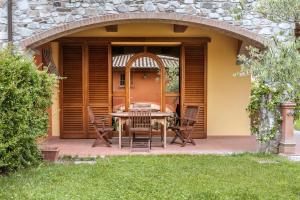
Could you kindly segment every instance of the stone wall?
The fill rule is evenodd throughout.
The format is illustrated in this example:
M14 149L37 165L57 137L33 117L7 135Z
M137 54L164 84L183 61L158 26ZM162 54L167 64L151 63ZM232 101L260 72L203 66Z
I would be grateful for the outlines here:
M8 38L7 31L7 8L5 3L0 1L0 48L6 43Z
M256 33L265 37L269 37L278 33L284 33L279 39L285 40L293 32L294 24L290 23L277 23L270 21L255 13L248 12L238 21L231 10L239 5L239 0L151 0L59 0L13 0L13 32L14 44L18 45L20 41L40 32L46 31L54 27L71 22L87 18L98 16L113 14L133 12L152 12L175 13L179 13L183 15L194 15L226 22L235 26L241 27ZM7 15L6 2L3 0L0 10L0 47L4 45L7 41ZM248 0L248 7L256 2L252 0Z

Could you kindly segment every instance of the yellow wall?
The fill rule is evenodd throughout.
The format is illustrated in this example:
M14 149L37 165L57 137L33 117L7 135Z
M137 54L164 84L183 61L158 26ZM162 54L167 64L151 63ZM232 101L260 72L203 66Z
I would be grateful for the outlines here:
M249 119L245 110L249 102L250 86L250 77L234 77L233 74L239 71L239 67L236 65L237 41L234 39L220 35L216 35L208 46L208 95L207 99L208 107L207 117L208 129L208 135L249 135L250 133Z
M59 87L57 86L54 90L53 92L54 94L52 98L52 103L53 101L52 108L52 136L59 136L60 134L60 115L59 96ZM51 42L52 54L53 61L55 65L59 68L59 44L56 42Z
M72 37L197 37L206 36L211 38L213 40L208 45L208 85L207 98L208 102L207 119L207 124L208 136L217 135L250 135L249 125L250 123L245 110L249 101L250 89L250 77L242 78L233 76L234 73L239 71L239 67L236 66L237 46L237 40L216 32L196 27L189 27L185 33L174 33L173 28L171 24L137 23L139 24L125 24L119 25L119 31L115 33L107 33L104 28L96 28L86 31L80 32L70 35Z

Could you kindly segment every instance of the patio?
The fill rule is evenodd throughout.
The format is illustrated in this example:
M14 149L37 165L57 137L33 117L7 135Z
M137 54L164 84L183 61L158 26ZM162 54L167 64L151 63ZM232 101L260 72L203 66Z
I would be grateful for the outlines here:
M228 136L224 137L220 136L212 136L205 139L195 139L196 145L189 145L182 147L178 144L169 144L171 139L172 138L168 138L167 147L166 149L156 146L154 140L154 145L150 152L131 152L130 147L125 147L121 149L118 148L118 138L113 138L113 143L112 147L106 147L102 146L96 147L91 147L95 139L61 139L54 137L48 139L43 143L47 147L59 147L60 151L59 156L76 156L83 157L96 156L119 155L129 155L142 154L149 155L172 154L228 154L233 153L252 152L256 152L257 148L255 137L251 136ZM300 142L300 136L299 138L299 144Z

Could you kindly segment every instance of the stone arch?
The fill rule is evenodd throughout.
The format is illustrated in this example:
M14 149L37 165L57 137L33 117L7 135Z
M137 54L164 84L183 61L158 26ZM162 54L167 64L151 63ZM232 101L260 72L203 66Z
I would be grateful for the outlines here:
M199 16L191 15L186 15L175 13L168 13L164 12L158 13L142 12L144 13L127 13L106 15L89 18L64 24L50 29L36 34L28 38L21 41L21 48L33 48L58 38L80 31L86 30L95 26L104 26L116 24L120 24L149 21L154 22L166 23L197 26L218 31L235 38L252 44L261 46L264 43L265 39L261 36L255 33L240 27L232 25L228 23L218 20L210 19Z
M161 58L154 54L149 52L142 52L134 55L130 58L126 65L126 69L125 70L126 76L125 81L126 79L125 88L126 92L125 99L125 110L128 111L130 103L130 71L134 62L143 57L148 57L154 60L157 64L160 69L160 90L161 95L160 104L160 110L164 112L165 110L165 67Z

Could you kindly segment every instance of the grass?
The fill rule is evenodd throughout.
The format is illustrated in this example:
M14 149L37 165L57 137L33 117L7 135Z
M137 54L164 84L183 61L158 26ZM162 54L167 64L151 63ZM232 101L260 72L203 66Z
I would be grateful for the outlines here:
M24 170L6 177L0 177L0 199L73 199L107 199L111 200L116 199L178 199L182 200L187 199L228 199L232 200L237 199L264 199L262 200L273 199L300 199L300 163L292 163L281 157L276 156L255 154L242 154L229 156L207 155L188 156L184 155L160 156L138 156L108 157L103 159L99 159L96 164L92 165L84 164L77 165L73 164L44 164L37 168Z
M295 130L300 131L300 120L296 120L294 126Z

